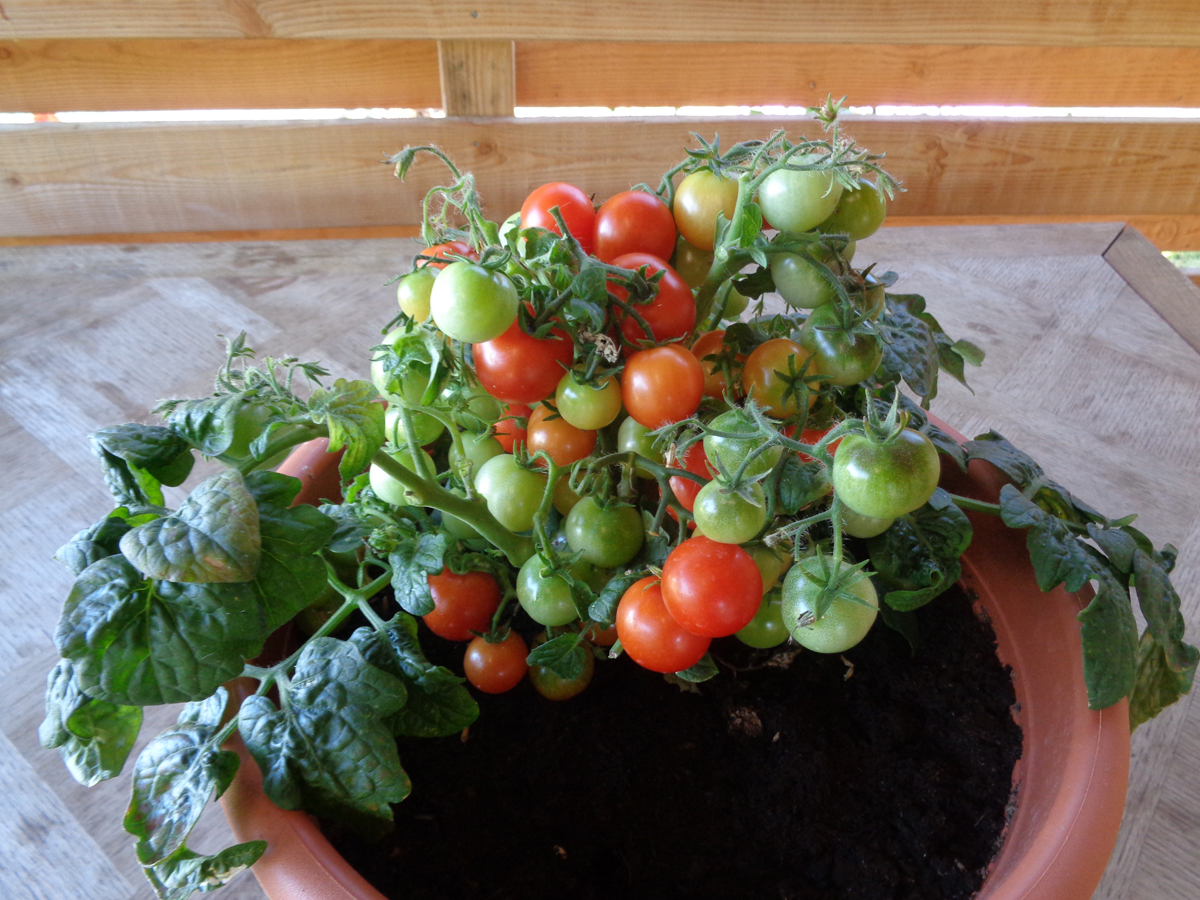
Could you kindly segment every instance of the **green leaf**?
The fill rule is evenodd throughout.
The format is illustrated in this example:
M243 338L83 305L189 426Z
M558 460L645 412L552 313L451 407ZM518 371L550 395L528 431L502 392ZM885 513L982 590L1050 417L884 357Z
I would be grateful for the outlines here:
M233 443L236 414L250 396L249 391L197 399L184 400L174 405L167 419L168 426L190 444L198 449L206 456L215 457L225 452Z
M251 866L261 857L267 846L266 841L258 840L235 845L209 856L197 854L185 847L180 848L172 857L144 870L159 900L187 900L195 891L206 892L222 887L239 874Z
M131 527L125 516L127 510L120 508L99 522L79 532L66 544L57 551L54 558L66 565L76 577L93 562L119 553L119 540Z
M298 479L277 473L259 471L246 476L245 485L258 506L261 541L261 551L257 573L252 584L267 612L269 631L278 628L319 597L327 585L327 574L324 562L318 553L333 536L335 521L310 505L291 506L302 485Z
M210 477L196 487L174 515L157 519L135 527L120 539L120 550L147 577L176 582L209 583L233 583L249 581L255 576L261 551L258 509L237 470L228 469Z
M685 670L674 673L675 677L690 683L701 683L714 677L720 672L710 654L706 653L699 662Z
M1146 621L1148 630L1161 647L1167 664L1174 672L1190 677L1196 668L1199 655L1195 647L1184 642L1185 623L1181 610L1181 601L1164 568L1148 554L1139 549L1135 552L1133 562L1134 585L1138 596L1139 606Z
M795 515L802 509L827 495L829 484L828 476L824 465L818 462L802 462L795 454L791 454L784 460L779 485L779 513L791 516Z
M1142 635L1139 643L1136 675L1129 705L1130 723L1131 730L1156 716L1191 690L1195 672L1194 668L1176 671L1169 664L1163 647L1148 629Z
M1007 475L1019 488L1025 488L1037 482L1044 481L1045 474L1041 467L1029 456L1016 448L997 432L992 430L965 444L968 460L982 459L994 465Z
M202 699L212 694L221 684L242 673L244 659L257 655L267 634L267 616L250 585L186 584L145 579L123 556L112 556L95 562L78 576L66 600L54 639L61 653L72 662L80 688L93 697L120 704L141 706Z
M880 609L880 615L885 625L900 634L910 646L911 652L915 655L922 645L917 618L913 612L900 611L885 603Z
M602 590L597 598L589 607L588 614L592 620L606 627L610 626L615 620L617 606L621 598L629 587L645 576L643 572L633 572L617 575L610 579Z
M972 541L973 530L968 519L943 489L937 488L928 503L913 512L900 517L889 529L867 541L872 565L882 580L895 589L886 595L885 602L896 610L910 611L926 604L950 587L961 575L960 558Z
M399 679L408 691L405 704L387 720L389 727L395 736L435 737L458 733L475 721L479 712L477 705L463 684L464 680L447 669L429 663L422 652L417 637L417 622L410 616L401 612L388 625L384 636L370 628L360 628L350 638L368 662Z
M431 612L434 606L428 583L427 576L441 573L446 545L446 537L439 533L428 533L418 534L414 532L412 538L398 543L390 553L388 559L393 572L391 581L397 602L405 611L418 616Z
M1003 485L1000 494L1001 517L1010 528L1029 528L1027 545L1039 588L1047 592L1062 582L1069 592L1076 592L1093 577L1094 559L1084 543L1078 540L1063 521L1042 509L1025 497L1012 485Z
M385 442L385 410L379 402L376 390L370 382L336 379L331 392L320 387L314 390L309 401L309 411L315 423L327 425L329 433L329 452L335 452L345 447L345 451L339 467L343 479L351 478L366 468L372 458Z
M180 850L211 798L221 795L231 782L238 768L239 758L235 752L221 749L214 740L218 730L216 725L184 722L166 730L149 743L138 757L133 774L131 803L124 819L125 830L137 838L136 852L143 867L160 863Z
M391 824L391 804L402 801L410 791L409 779L401 766L394 738L383 720L405 702L405 689L398 679L368 663L354 644L326 637L311 640L301 653L281 711L265 696L253 696L244 701L239 714L239 731L261 771L265 793L278 806L336 818L363 835L377 834Z
M939 365L939 347L930 327L924 319L924 299L917 295L895 295L887 294L885 310L879 321L886 338L882 361L874 376L885 384L904 382L921 398L923 407L936 396Z
M161 505L163 501L160 484L164 483L174 485L181 483L190 471L193 460L187 441L170 427L132 423L99 430L91 436L92 448L102 464L109 489L120 503Z
M1082 640L1084 675L1088 690L1090 709L1102 709L1110 706L1129 694L1134 687L1137 664L1138 629L1133 614L1127 587L1102 563L1094 561L1092 574L1098 585L1095 597L1077 616L1082 623Z
M59 748L66 767L74 779L87 788L120 774L140 730L143 712L139 707L123 706L88 697L79 687L70 660L61 660L48 675L45 702L46 716L38 731L42 746L47 749Z
M1090 522L1087 527L1089 535L1101 549L1115 568L1122 573L1128 575L1133 573L1134 555L1138 548L1137 544L1133 538L1122 530L1105 528Z
M585 654L589 652L585 647L581 646L582 633L566 633L558 636L535 647L528 655L527 661L530 666L543 666L564 680L573 680L582 674L585 664Z

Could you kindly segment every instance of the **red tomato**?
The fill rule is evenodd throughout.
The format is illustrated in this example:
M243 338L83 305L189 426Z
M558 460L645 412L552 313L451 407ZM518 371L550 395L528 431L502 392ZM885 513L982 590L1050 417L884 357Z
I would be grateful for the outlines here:
M743 366L742 380L744 389L772 416L782 419L794 414L799 410L795 394L789 394L785 399L788 383L779 373L790 372L789 363L798 372L809 355L807 351L794 342L783 337L764 342L752 351ZM809 383L808 405L810 409L816 400L817 383ZM814 374L810 366L809 375Z
M483 637L475 637L468 646L464 658L464 673L472 685L486 693L496 694L505 692L513 688L525 677L528 667L526 660L528 650L524 640L515 631L511 631L503 642L489 644Z
M548 338L538 339L522 330L518 319L503 334L489 341L472 345L475 368L481 384L490 395L507 403L533 404L554 393L565 367L570 367L574 354L574 345L566 333L555 329Z
M664 563L662 578L662 597L667 610L679 625L691 633L710 638L730 635L741 629L752 620L759 607L763 593L761 574L752 557L738 545L717 542L701 535L687 539L671 552Z
M702 441L699 441L688 448L686 452L678 461L676 467L685 469L710 481L712 476ZM694 502L696 497L703 485L692 480L678 476L672 476L669 480L670 487L682 506L689 511L693 510Z
M634 661L643 667L660 673L672 673L685 670L696 664L708 650L710 639L690 633L682 628L667 612L659 583L653 577L646 577L631 585L619 601L616 618L616 630L623 649Z
M434 245L421 251L420 255L434 257L436 260L426 261L418 261L421 267L427 266L431 268L444 269L452 260L446 254L452 253L461 256L465 256L473 260L478 260L478 254L465 242L454 240Z
M503 416L494 424L495 436L506 453L514 453L514 446L523 445L527 442L527 428L519 426L514 418L521 418L528 419L532 412L528 406L520 404L506 404Z
M676 234L674 219L666 203L656 195L643 191L632 190L619 193L605 201L596 214L594 244L596 257L609 264L624 254L639 252L650 254L660 259L669 259L675 248Z
M690 332L695 323L696 309L694 296L690 288L671 266L662 259L646 253L628 253L613 260L614 265L628 269L637 269L645 265L647 277L663 270L663 275L657 286L657 295L647 304L633 306L651 328L653 340L659 343L683 337ZM618 316L624 336L632 345L647 339L644 330L635 319L621 311ZM626 289L610 282L608 290L621 300L626 300L628 296Z
M568 229L590 255L592 248L596 212L591 200L581 189L567 183L556 182L546 184L534 190L525 200L521 209L521 227L540 227L561 235L560 229L550 210L557 205Z
M803 444L813 445L818 444L835 425L832 424L823 428L805 428L799 439ZM826 448L831 455L835 453L837 447L841 442L841 437L833 442ZM795 425L784 428L783 433L785 437L791 438L795 432ZM803 453L798 453L798 458L803 462L813 462L815 458Z
M700 361L705 375L703 395L721 400L727 390L735 397L740 393L740 385L736 383L729 389L722 369L716 363L703 361L705 357L723 352L725 329L704 333L696 340L691 349L694 356ZM735 359L744 362L745 356L739 353Z
M675 344L639 351L630 356L621 377L623 402L631 417L646 428L653 429L687 418L697 410L703 395L704 376L700 364L689 350Z
M598 625L593 624L587 630L585 637L590 643L596 646L607 647L612 647L616 642L618 638L617 632L615 624L605 629L601 629Z
M448 640L461 641L471 640L474 632L486 631L501 599L501 591L494 577L489 573L477 571L455 574L446 568L439 575L426 576L436 609L422 617L425 623L436 635Z
M577 428L561 417L547 418L554 414L548 407L539 405L529 415L527 433L527 450L532 454L540 450L545 451L558 466L567 466L589 455L596 445L596 431Z

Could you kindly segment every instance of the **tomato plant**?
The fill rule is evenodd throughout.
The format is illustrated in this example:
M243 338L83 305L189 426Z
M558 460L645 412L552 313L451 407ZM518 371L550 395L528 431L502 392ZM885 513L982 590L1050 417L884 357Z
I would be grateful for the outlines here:
M504 402L531 405L546 398L554 392L565 367L570 367L574 357L574 344L566 333L556 329L546 338L536 338L523 330L518 320L513 322L503 334L488 341L474 344L472 350L475 369L481 384L490 395Z
M511 454L501 454L485 462L475 474L475 486L486 501L488 510L506 528L515 532L527 531L531 528L546 485L546 476L522 467Z
M633 307L651 329L653 341L659 343L685 337L695 324L696 312L695 299L688 284L663 260L646 253L629 253L614 259L613 264L622 268L634 270L644 267L647 277L662 271L656 294L648 304L637 304ZM621 312L618 316L625 339L632 345L648 339L645 331L634 318ZM620 300L626 300L629 294L623 286L610 283L609 291Z
M777 418L786 418L796 413L800 409L798 400L802 387L808 387L807 407L811 408L816 399L817 384L802 379L795 381L789 377L792 370L799 374L808 358L808 352L794 342L785 338L777 338L762 343L751 352L744 364L742 377L744 390L771 415ZM809 368L807 377L817 374Z
M466 343L483 343L504 334L516 320L518 308L518 294L511 280L503 272L491 271L473 262L460 261L448 264L434 282L430 296L431 315L438 328L451 338Z
M521 228L539 227L561 235L560 229L551 211L554 207L558 207L563 220L571 234L588 253L592 253L596 212L591 200L582 190L573 185L561 182L553 182L541 186L528 195L520 209Z
M685 630L667 611L659 582L655 578L647 577L636 582L626 590L619 601L615 622L618 638L626 654L639 665L652 671L664 673L672 673L686 670L700 661L708 650L711 640Z
M472 640L473 632L484 632L489 628L491 620L501 601L501 591L493 575L480 571L470 571L458 574L444 568L440 574L426 576L435 608L422 619L433 633L447 640L460 641Z
M829 560L824 567L820 558L814 556L802 560L790 570L784 581L783 592L782 618L793 639L809 650L822 653L841 653L859 643L869 630L877 617L878 597L870 579L865 576L845 587L862 603L836 596L820 619L815 619L816 605L827 579L826 571L833 569ZM840 570L849 568L844 561Z
M464 657L464 673L471 684L479 690L491 694L505 693L515 687L525 677L528 667L526 660L528 653L527 645L521 636L511 630L504 640L496 643L488 643L484 637L478 636L471 640Z
M628 358L622 378L622 398L628 412L636 421L651 430L686 418L696 411L703 396L704 376L700 364L689 351L675 344L638 351Z
M761 574L750 555L739 546L715 541L703 536L696 536L686 540L672 550L663 566L662 581L663 602L671 616L686 630L705 637L720 637L732 634L750 622L758 608L763 594Z
M594 255L605 262L614 263L618 257L631 253L646 253L663 260L668 259L674 250L676 243L676 229L671 211L661 197L644 191L632 190L618 193L603 203L595 215Z
M936 489L940 473L940 466L936 449L928 437L911 428L903 428L890 440L883 442L863 434L850 434L843 439L835 457L831 477L835 493L850 508L861 515L877 519L894 518L913 511L926 503Z
M702 169L686 176L680 183L675 192L673 211L676 226L681 236L700 251L713 251L715 243L715 232L718 215L723 213L728 219L732 219L738 195L738 181L734 178L720 176L707 169Z
M596 566L610 568L623 565L633 559L641 548L644 540L644 529L641 514L633 506L623 505L601 506L594 497L585 497L571 508L564 525L567 542L572 550L581 554L582 559Z
M798 233L808 231L827 219L837 204L843 189L830 170L802 170L780 169L766 176L759 189L757 199L764 215L778 230ZM791 159L796 164L815 163L816 159L798 156Z

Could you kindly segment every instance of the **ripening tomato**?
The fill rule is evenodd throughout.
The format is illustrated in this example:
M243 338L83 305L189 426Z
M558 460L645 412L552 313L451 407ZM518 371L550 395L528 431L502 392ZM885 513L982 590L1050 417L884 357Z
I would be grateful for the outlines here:
M936 490L941 470L936 448L926 435L906 427L884 444L864 434L850 434L845 437L835 457L831 477L835 492L845 504L861 515L877 519L894 518L913 511L925 504Z
M780 338L766 341L751 352L743 367L743 385L748 394L771 415L777 418L786 418L796 413L799 408L796 394L788 392L789 381L783 376L790 372L789 361L798 374L808 355L807 351L791 340ZM808 408L812 406L816 399L817 384L805 382L809 389ZM814 375L810 367L807 375Z
M637 352L630 356L622 376L622 398L628 413L640 424L651 430L685 419L698 409L703 396L704 376L700 362L687 350L676 343Z
M636 582L626 590L618 605L616 619L617 634L625 653L639 665L652 671L670 673L686 670L700 661L709 648L710 639L686 631L668 613L663 600L660 584L653 577L646 577Z
M473 632L486 631L501 601L501 591L495 578L488 572L474 571L457 574L445 568L440 574L426 576L435 608L423 617L425 624L437 635L447 640L460 641L472 640Z
M507 403L533 404L552 394L563 374L563 368L571 365L574 354L574 345L567 333L555 328L547 338L538 339L522 330L519 318L501 335L487 342L474 344L472 350L476 372L482 385L490 395Z
M720 354L728 348L724 343L725 329L708 332L698 337L690 350L701 363L704 373L704 396L720 399L728 392L735 397L740 391L740 385L735 378L733 385L727 383L724 372L720 364L712 360L706 361L706 357ZM734 358L738 362L744 362L746 356L739 354Z
M562 417L578 428L593 430L605 427L616 419L621 409L621 399L620 384L616 376L609 375L602 378L593 386L577 380L575 372L565 372L556 387L555 405Z
M721 543L701 535L686 540L671 551L663 566L661 587L664 605L671 616L686 631L709 638L731 635L749 623L757 612L763 595L761 574L750 554L735 544Z
M527 428L520 420L527 422L531 412L530 407L522 404L506 404L501 416L494 424L495 437L505 452L509 454L514 453L516 447L525 445L527 438Z
M586 252L591 253L593 246L594 225L596 213L590 198L579 188L563 182L552 182L535 189L524 201L520 214L522 228L537 227L561 234L559 227L550 211L557 206L564 221L572 236L578 240Z
M594 256L609 264L624 254L639 252L647 253L664 260L669 259L675 248L676 230L673 216L665 202L655 194L637 190L620 192L603 203L595 216Z
M738 179L719 176L706 168L686 175L675 191L673 210L675 222L680 234L693 246L703 251L713 251L715 244L715 232L718 215L723 213L727 219L732 219L738 197Z
M663 259L644 253L628 253L612 261L614 265L631 270L645 267L647 278L661 271L663 275L657 286L657 294L646 304L634 304L633 307L651 329L653 341L660 343L683 337L690 332L695 323L696 311L695 299L690 287ZM620 311L617 317L626 340L633 345L648 339L645 332L635 318ZM620 300L626 300L629 292L623 287L610 282L608 290Z
M703 441L698 441L689 447L678 460L675 467L684 469L709 481L713 474L709 466ZM696 497L704 485L693 480L679 476L670 476L669 486L681 505L688 511L692 511Z
M498 694L512 689L525 677L528 667L526 660L528 653L527 645L518 633L510 631L507 637L501 642L489 643L482 637L476 636L469 644L464 657L464 673L472 685L485 693Z
M452 240L431 246L421 251L419 255L433 258L429 260L417 260L417 268L443 269L454 261L449 254L465 257L476 261L479 257L478 253L463 241Z
M528 421L527 436L527 448L530 454L544 450L558 466L567 466L588 456L596 445L596 431L577 428L545 406L540 405L531 411Z

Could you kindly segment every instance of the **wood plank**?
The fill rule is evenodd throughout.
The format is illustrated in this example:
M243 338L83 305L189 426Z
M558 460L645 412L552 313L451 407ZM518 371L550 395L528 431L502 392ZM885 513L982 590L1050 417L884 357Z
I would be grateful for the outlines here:
M699 120L680 118L646 120L426 119L303 123L167 125L72 125L48 123L0 128L0 235L371 226L417 223L420 196L446 176L431 160L416 166L407 183L385 187L386 171L379 161L407 144L438 144L476 177L491 214L502 219L537 185L550 180L572 181L601 198L659 173L681 157L693 131L722 134L726 145L785 127L792 135L816 131L811 120L751 117ZM1063 120L850 119L844 127L868 147L888 151L888 167L908 185L892 206L895 215L1087 215L1123 219L1135 215L1192 215L1200 204L1200 123Z
M395 225L391 226L367 226L335 228L272 229L210 231L118 233L105 233L24 237L0 237L0 247L13 247L55 245L196 243L210 243L240 241L358 240L376 238L400 238L417 236L420 232L420 225Z
M880 45L732 43L677 44L657 42L597 43L544 41L517 43L517 101L520 106L545 107L560 106L815 105L828 94L847 97L850 105L974 105L1200 107L1200 54L1183 48L938 45Z
M652 4L625 0L557 0L551 11L540 0L396 0L334 0L324 3L296 0L252 3L223 0L5 0L6 16L0 20L0 38L109 37L282 37L549 40L643 40L648 34L669 41L758 41L780 43L857 43L1200 47L1200 23L1193 0L1077 0L1071 3L1047 3L1042 0L979 0L966 11L960 0L846 0L837 4L796 3L792 0L743 0L734 7L723 0L664 0Z
M1200 250L1200 214L1180 214L1176 215L1131 215L1120 217L1122 221L1139 231L1160 250ZM904 216L892 215L884 222L885 227L1002 225L1025 224L1059 224L1114 221L1112 216L1020 214L1015 215Z
M441 104L447 116L513 116L515 100L515 83L513 42L505 40L440 40L437 45L441 83Z
M1126 228L1105 254L1105 259L1143 299L1155 309L1190 346L1200 352L1200 291L1177 267L1159 254L1147 253L1147 248L1154 249L1147 239L1134 229Z
M351 108L396 107L421 109L441 106L436 45L430 41L388 40L240 40L89 39L0 41L0 110L29 112L243 108Z

